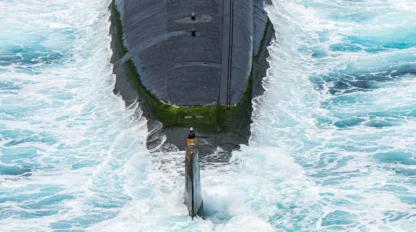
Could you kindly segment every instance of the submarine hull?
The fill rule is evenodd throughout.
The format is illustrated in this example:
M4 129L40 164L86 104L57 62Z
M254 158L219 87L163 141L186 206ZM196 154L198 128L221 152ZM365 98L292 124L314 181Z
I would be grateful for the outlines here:
M264 8L268 0L201 0L157 1L113 0L110 8L112 12L111 22L112 46L114 51L112 59L116 81L114 92L121 95L128 107L138 102L140 108L137 114L146 117L148 126L147 148L152 151L163 150L173 144L180 150L184 149L183 140L178 138L191 126L197 129L202 136L199 153L201 157L218 150L227 154L223 160L228 160L228 152L239 148L239 144L247 144L250 136L251 113L252 109L251 100L262 93L261 83L268 65L267 61L268 53L266 48L274 34L274 29L268 18Z

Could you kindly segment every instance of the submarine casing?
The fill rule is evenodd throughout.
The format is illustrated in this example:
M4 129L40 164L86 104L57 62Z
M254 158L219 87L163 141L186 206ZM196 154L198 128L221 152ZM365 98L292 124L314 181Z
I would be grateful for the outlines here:
M176 145L180 151L184 149L183 140L178 139L191 125L203 134L206 146L200 149L200 156L215 151L218 146L225 151L237 150L240 144L247 144L250 134L251 112L251 99L261 93L256 86L261 85L261 79L264 75L264 71L267 67L266 55L259 55L269 43L272 37L266 38L266 32L271 25L264 9L267 0L171 0L167 1L141 0L112 0L112 31L113 37L112 46L115 52L113 59L116 82L114 92L121 95L128 106L136 101L140 103L141 114L147 118L149 131L147 143L149 150L155 150L163 143ZM195 12L195 20L190 16Z

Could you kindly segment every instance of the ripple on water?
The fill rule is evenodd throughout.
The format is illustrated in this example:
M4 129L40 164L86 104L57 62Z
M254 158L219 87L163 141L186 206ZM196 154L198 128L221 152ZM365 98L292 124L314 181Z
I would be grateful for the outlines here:
M378 153L372 156L379 162L382 163L394 163L408 165L416 165L416 160L413 154L409 152L397 151L389 151L391 152Z

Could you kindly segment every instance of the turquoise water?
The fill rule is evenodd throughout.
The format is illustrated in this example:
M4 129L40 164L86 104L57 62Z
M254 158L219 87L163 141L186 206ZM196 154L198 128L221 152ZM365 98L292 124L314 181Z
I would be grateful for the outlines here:
M230 163L203 163L201 172L206 219L191 220L183 203L183 154L179 152L149 153L144 145L147 132L146 121L136 106L125 110L123 101L112 93L115 78L109 61L112 52L110 48L108 0L76 1L60 0L49 3L39 0L1 1L0 54L0 231L308 231L416 231L416 3L411 0L366 0L358 1L336 0L274 0L267 10L277 31L275 40L269 48L271 66L264 81L265 94L254 100L254 112L250 144L233 153Z

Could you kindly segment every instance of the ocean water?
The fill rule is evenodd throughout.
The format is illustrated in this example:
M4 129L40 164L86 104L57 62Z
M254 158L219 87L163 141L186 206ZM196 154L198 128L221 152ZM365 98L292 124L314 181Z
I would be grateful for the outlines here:
M150 153L146 150L145 141L147 132L146 121L136 106L126 109L121 98L112 93L115 77L112 73L108 7L110 0L81 0L77 1L3 0L0 4L0 138L0 231L416 231L416 1L409 0L274 0L267 10L277 32L276 37L269 49L271 66L264 81L265 94L254 100L252 134L249 145L235 151L229 163L212 163L201 161L201 173L206 219L189 219L184 201L183 152Z

